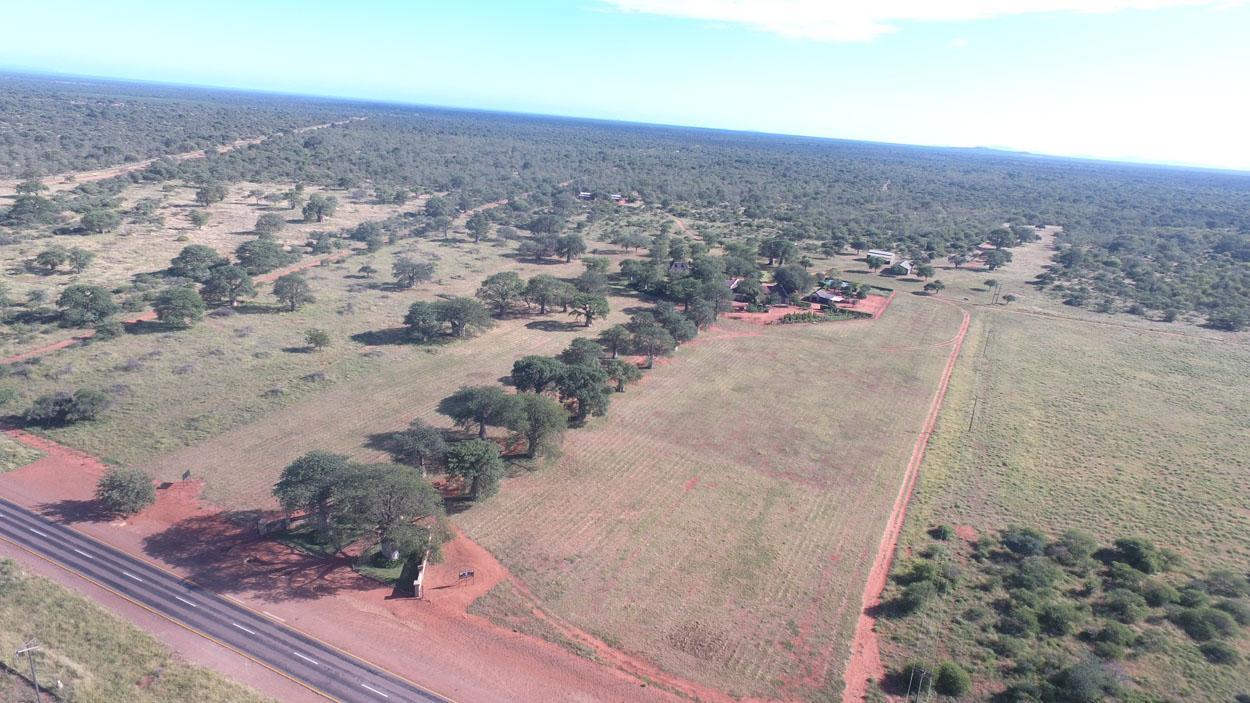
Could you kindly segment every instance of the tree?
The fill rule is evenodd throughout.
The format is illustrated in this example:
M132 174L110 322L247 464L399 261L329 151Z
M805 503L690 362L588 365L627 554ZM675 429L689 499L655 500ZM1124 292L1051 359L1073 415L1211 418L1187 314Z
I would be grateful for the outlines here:
M291 190L284 193L282 196L286 201L289 209L294 210L300 209L303 205L305 201L305 197L303 193L295 190Z
M607 300L605 296L583 293L578 293L569 302L571 309L570 314L575 317L580 317L584 319L583 326L589 327L595 318L605 316L611 311Z
M311 328L305 332L304 339L308 346L315 350L320 350L331 345L332 339L328 331L318 328Z
M866 257L866 263L870 270L876 271L885 265L886 260L880 257L872 256Z
M270 236L262 235L254 239L243 243L236 249L235 256L241 266L245 268L249 274L254 275L267 272L289 264L298 259L298 255L286 252L280 244Z
M58 245L54 245L42 251L34 257L34 264L45 269L48 273L52 273L58 268L69 261L70 255L67 249Z
M260 205L262 200L267 196L264 190L257 188L255 188L248 190L247 197L253 199L254 203L258 206Z
M443 464L448 447L443 437L442 432L421 420L414 420L408 428L395 436L391 450L392 454L400 461L418 467L424 476L429 466Z
M286 513L307 512L313 516L323 540L330 539L332 510L336 491L349 468L346 456L315 450L300 457L283 469L278 482L274 486L273 493Z
M470 216L466 223L466 228L474 236L474 243L479 243L484 236L488 233L491 223L490 216L484 211L479 211Z
M963 265L967 263L968 259L967 257L961 254L955 254L947 257L947 259L957 270Z
M598 344L589 338L577 337L572 340L567 348L561 352L557 358L562 363L568 365L585 365L599 367L602 349Z
M194 210L189 212L188 217L189 221L196 230L200 229L211 220L211 215L207 212L200 210Z
M557 387L562 398L566 400L574 400L577 404L577 410L574 416L574 421L581 424L588 415L602 416L606 414L610 396L606 385L608 378L607 373L599 366L580 364L567 367L557 383Z
M442 514L442 497L422 475L408 466L389 464L351 466L335 488L339 524L354 534L361 530L373 531L379 540L386 540L397 527L428 517Z
M476 297L482 300L493 308L496 314L502 316L508 314L516 302L520 300L525 289L525 285L515 271L504 271L492 275L485 279L476 293Z
M304 304L314 302L315 298L311 292L311 288L305 276L299 273L292 273L279 277L273 284L273 295L281 302L287 305L290 311L294 311Z
M471 331L483 330L489 328L493 322L487 309L476 299L464 297L455 297L444 300L440 300L434 303L434 308L436 316L439 321L450 325L452 337L464 337Z
M935 274L935 269L931 264L924 263L916 265L913 269L913 274L924 279L928 279Z
M957 697L967 694L971 688L971 681L968 675L963 669L953 662L947 661L940 664L934 683L934 689L941 695Z
M806 294L816 283L814 276L798 265L790 264L776 268L773 273L774 280L788 296L801 295Z
M565 258L566 262L570 262L572 258L577 257L584 253L587 248L585 242L579 234L572 233L558 237L556 241L556 253Z
M304 205L302 211L304 221L321 223L325 218L333 216L336 210L338 202L336 196L327 196L317 193L312 195Z
M558 302L561 291L561 282L553 276L545 274L540 274L530 278L521 297L529 303L539 305L539 315L548 313L548 307Z
M518 391L540 393L557 383L564 371L564 364L556 358L538 355L527 355L514 362L510 376L513 385Z
M453 214L453 209L451 205L445 198L438 196L434 196L427 200L423 209L426 216L432 218L447 217Z
M179 286L165 289L158 294L152 305L159 321L173 327L185 328L202 318L205 311L205 304L198 291L192 286Z
M781 265L798 255L798 250L795 244L791 241L778 238L766 240L760 244L760 255L766 257L770 266L776 264Z
M424 301L418 301L411 304L404 318L404 323L408 328L409 335L420 342L428 341L441 332L444 324L440 319L435 304Z
M29 178L18 183L15 188L16 193L20 195L35 195L41 192L48 190L48 187L39 180L34 178Z
M68 250L68 257L71 268L75 273L82 273L90 264L94 260L95 256L93 252L77 247L73 247Z
M400 256L393 262L392 271L398 285L404 288L411 288L418 284L431 280L435 270L435 265L430 262L419 262L409 257Z
M939 279L925 284L923 287L924 291L931 294L939 292L945 288L945 284Z
M108 512L119 515L132 515L153 504L157 497L152 479L144 472L138 468L110 467L97 483L95 498Z
M99 209L94 209L88 211L83 214L80 220L80 225L84 231L99 233L104 233L114 229L121 223L121 218L119 214L113 210Z
M669 295L678 302L682 303L684 311L688 311L692 302L697 299L702 289L702 283L693 277L684 277L670 283L668 287Z
M176 257L171 260L169 271L172 275L190 279L201 283L207 280L213 268L224 264L226 260L212 248L204 245L193 244L184 247Z
M641 372L635 363L619 359L612 359L605 363L604 367L609 379L613 380L616 384L615 388L616 392L624 392L625 385L640 380L642 376Z
M441 401L438 408L440 412L452 418L455 423L467 431L476 425L479 438L485 439L487 426L507 426L518 409L517 396L508 393L498 386L463 386L454 393Z
M254 231L259 234L274 234L280 231L286 226L286 222L280 215L271 212L259 215L254 226Z
M1012 256L1011 252L999 249L995 249L985 253L983 257L988 270L995 270L1003 266L1012 260Z
M46 426L62 425L97 419L111 404L111 397L103 391L87 389L79 389L72 394L63 392L40 396L24 414L24 420L30 424Z
M626 327L618 324L608 328L600 333L599 340L600 344L610 353L612 359L616 359L620 351L626 349L631 341L632 335Z
M555 441L567 427L568 416L561 404L550 398L539 394L524 393L518 396L518 408L509 425L509 429L525 436L527 440L527 456L532 458L546 450L553 450Z
M228 305L232 307L236 306L239 300L244 297L254 297L256 292L252 279L246 270L239 266L226 264L217 266L209 271L200 292L204 300L215 305Z
M647 356L647 368L653 368L655 355L665 355L671 353L677 344L672 335L653 318L648 317L644 318L634 318L628 326L633 335L633 344L634 348Z
M490 497L496 493L505 469L498 447L495 443L480 439L472 439L454 444L448 450L446 458L446 470L449 475L458 477L470 483L469 496L474 500Z
M528 223L524 227L536 235L548 234L554 234L560 231L563 227L563 222L561 218L553 214L542 214L534 218Z
M225 186L218 184L207 184L199 188L195 195L195 202L203 207L207 207L214 203L224 201L227 195Z
M997 249L1001 249L1013 246L1018 243L1015 235L1010 228L999 228L990 232L987 236L987 241Z
M113 300L109 291L99 286L84 284L74 284L63 289L57 300L56 304L61 313L61 321L64 326L75 327L88 326L100 322L118 312L120 308Z

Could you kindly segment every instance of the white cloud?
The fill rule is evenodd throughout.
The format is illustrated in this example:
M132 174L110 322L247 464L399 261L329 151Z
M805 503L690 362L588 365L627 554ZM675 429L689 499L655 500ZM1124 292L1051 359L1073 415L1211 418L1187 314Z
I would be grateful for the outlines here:
M1012 15L1050 13L1112 13L1127 10L1145 10L1183 6L1204 6L1224 8L1245 4L1246 0L712 0L600 0L619 11L745 25L753 29L789 38L833 42L864 42L898 30L899 24L907 22L949 22L979 20Z
M962 49L969 46L969 40L964 37L958 37L951 40L946 44L946 48L953 49Z

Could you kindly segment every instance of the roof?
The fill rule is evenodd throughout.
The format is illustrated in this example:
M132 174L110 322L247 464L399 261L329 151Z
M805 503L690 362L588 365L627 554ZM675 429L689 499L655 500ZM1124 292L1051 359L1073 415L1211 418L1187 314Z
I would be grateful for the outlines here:
M816 290L810 297L819 299L823 301L836 302L843 302L844 297L826 290Z
M726 280L726 284L729 290L734 290L744 279L740 277L734 277Z

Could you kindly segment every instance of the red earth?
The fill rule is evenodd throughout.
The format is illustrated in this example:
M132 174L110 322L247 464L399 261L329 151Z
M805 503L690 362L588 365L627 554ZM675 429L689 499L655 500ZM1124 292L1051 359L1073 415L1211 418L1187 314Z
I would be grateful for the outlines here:
M954 366L958 358L970 321L968 312L959 307L962 314L961 326L953 340L941 344L950 344L951 351L920 433L916 440L901 486L874 560L862 598L861 611L851 649L851 656L844 675L843 703L854 703L865 700L871 680L881 681L886 672L881 661L879 644L875 630L877 610L881 603L881 596L885 588L909 502L914 492L924 455L939 414ZM935 297L930 299L949 305L958 306L947 300Z

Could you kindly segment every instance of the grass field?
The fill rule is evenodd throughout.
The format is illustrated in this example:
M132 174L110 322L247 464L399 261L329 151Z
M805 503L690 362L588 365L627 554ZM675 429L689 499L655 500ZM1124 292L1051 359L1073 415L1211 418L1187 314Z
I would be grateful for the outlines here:
M513 479L498 497L463 514L457 520L525 582L552 612L628 652L638 653L669 671L737 694L832 699L841 694L841 660L857 615L859 591L947 350L929 346L953 336L960 317L951 308L913 298L899 303L880 322L760 327L730 323L687 346L614 403L609 420L569 435L562 460L550 469Z
M91 602L50 581L27 573L12 561L0 560L0 645L6 653L6 665L22 670L27 661L14 662L8 659L26 637L37 634L41 649L36 656L42 686L61 684L65 687L55 691L57 701L124 701L138 703L164 703L199 700L226 703L257 703L269 699L220 675L182 661L158 641ZM30 684L10 676L0 680L0 695L9 694L8 700L24 700L31 692Z
M21 444L0 434L0 472L8 471L33 462L40 458L41 452Z
M1146 326L1133 327L1023 315L1002 309L977 314L960 364L956 369L907 524L901 549L917 548L928 540L923 531L934 524L966 525L983 532L1019 523L1054 533L1077 527L1106 540L1137 535L1178 551L1200 572L1222 567L1244 572L1250 562L1250 462L1244 451L1250 432L1250 401L1241 382L1250 372L1250 350L1232 336L1215 343L1200 331L1173 326L1167 335ZM1178 700L1230 700L1250 679L1250 666L1216 667L1205 663L1194 644L1180 635L1169 650L1126 663L1129 673L1147 678L1147 690ZM954 657L975 665L974 680L994 680L994 663L978 653L969 624L958 620L953 604L906 620L882 620L888 664L897 666L910 655ZM951 637L951 626L970 631Z
M48 305L53 305L62 288L77 283L97 284L112 289L129 284L133 274L162 272L185 245L202 243L226 255L256 235L252 232L258 215L267 212L277 213L289 222L275 237L285 245L303 245L311 231L351 227L367 220L381 220L402 210L419 208L421 200L414 200L404 207L351 200L342 190L330 193L341 201L335 215L321 224L303 222L299 213L282 206L259 205L245 197L255 187L268 192L283 192L288 185L239 183L231 185L226 200L204 209L194 205L195 187L177 185L146 184L130 186L121 194L123 211L144 198L161 201L154 214L164 217L164 225L142 224L126 221L114 231L103 234L43 236L0 246L0 262L11 299L24 300L28 291L43 290ZM97 256L83 273L76 274L63 267L51 275L34 270L28 265L35 255L53 245L84 248ZM29 329L0 338L0 356L21 348L37 346L41 337L66 333L51 325L45 328ZM188 213L202 209L210 214L209 223L197 230L187 221Z

